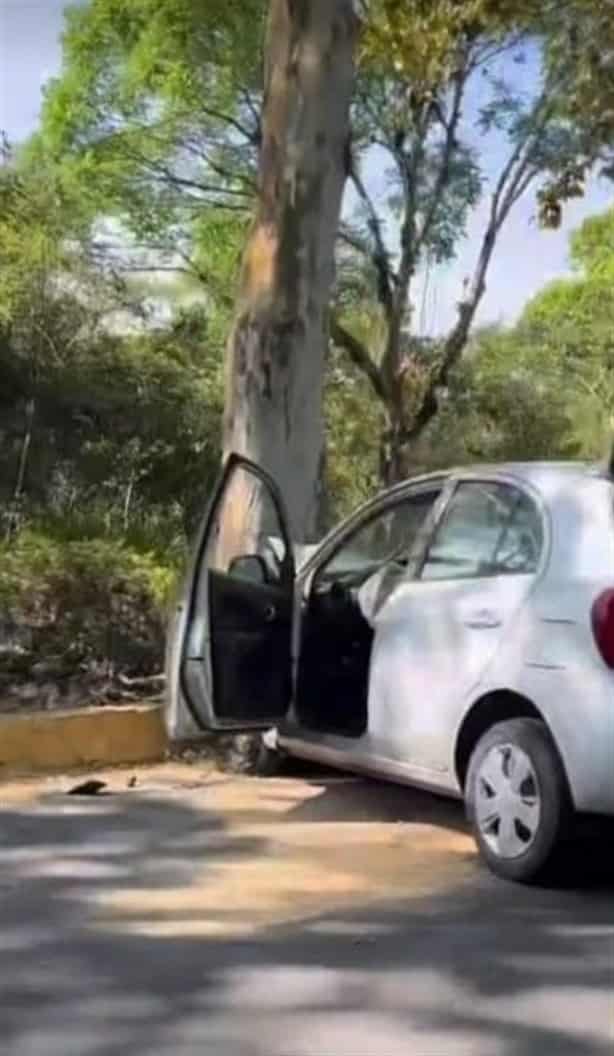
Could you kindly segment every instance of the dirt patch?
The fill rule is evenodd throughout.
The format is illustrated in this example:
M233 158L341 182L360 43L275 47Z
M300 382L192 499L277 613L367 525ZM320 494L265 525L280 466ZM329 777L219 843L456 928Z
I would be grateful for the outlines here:
M111 926L147 934L228 936L246 934L370 902L419 896L470 880L475 873L474 846L465 829L461 806L412 790L344 776L317 775L300 778L259 779L226 775L208 765L170 764L96 772L96 777L105 783L104 794L125 803L125 796L153 803L161 799L182 804L203 820L186 834L169 837L180 855L188 840L201 840L203 855L188 884L148 888L141 878L134 888L122 886L97 893L94 918L96 927ZM4 805L32 803L40 798L56 801L74 785L74 778L56 777L42 781L22 781L3 787ZM149 820L151 845L169 839L155 832L155 818Z
M114 891L99 900L99 922L122 920L122 928L157 934L243 934L367 902L420 896L470 879L475 871L474 845L465 830L461 806L406 789L348 777L265 779L230 777L216 771L171 764L138 774L135 793L144 796L163 794L180 797L182 802L223 820L223 832L206 834L210 853L187 886ZM233 845L244 848L239 856L232 853ZM126 790L123 774L117 789ZM112 789L117 776L109 775ZM216 854L223 844L224 854Z

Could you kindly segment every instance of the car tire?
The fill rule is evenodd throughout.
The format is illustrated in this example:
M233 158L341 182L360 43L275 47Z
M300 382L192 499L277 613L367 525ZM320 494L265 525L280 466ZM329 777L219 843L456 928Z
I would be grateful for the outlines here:
M468 817L481 855L493 873L506 879L527 884L540 882L548 875L558 845L568 826L571 812L567 781L557 749L544 722L529 718L520 718L502 722L490 728L479 740L470 759L465 788L465 795Z

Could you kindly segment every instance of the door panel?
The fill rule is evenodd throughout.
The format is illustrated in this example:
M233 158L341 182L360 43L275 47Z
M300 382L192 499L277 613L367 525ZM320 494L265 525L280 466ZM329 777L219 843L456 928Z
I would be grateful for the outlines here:
M477 688L530 589L532 581L523 576L500 579L466 580L454 582L407 583L397 588L378 615L372 661L369 708L374 734L384 743L391 758L434 769L444 769L448 764L456 723L464 702Z
M292 624L292 599L284 589L276 585L268 586L244 582L212 570L209 574L209 604L211 620L211 659L215 701L215 712L218 718L251 721L255 712L273 721L282 718L286 713L291 692L291 665L289 644Z
M287 714L291 691L291 652L294 569L293 554L282 501L274 481L256 465L234 454L227 462L206 515L183 598L177 610L167 656L167 723L171 737L188 726L188 715L197 730L242 730L266 728Z

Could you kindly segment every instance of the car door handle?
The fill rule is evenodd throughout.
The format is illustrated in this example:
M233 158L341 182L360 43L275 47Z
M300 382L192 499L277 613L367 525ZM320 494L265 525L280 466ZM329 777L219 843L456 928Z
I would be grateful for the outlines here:
M264 612L264 618L266 623L272 623L276 621L277 615L277 609L275 605L271 603L266 605Z
M481 610L474 610L466 613L463 617L463 623L468 627L474 629L482 629L495 628L501 625L502 619L496 612L486 609Z

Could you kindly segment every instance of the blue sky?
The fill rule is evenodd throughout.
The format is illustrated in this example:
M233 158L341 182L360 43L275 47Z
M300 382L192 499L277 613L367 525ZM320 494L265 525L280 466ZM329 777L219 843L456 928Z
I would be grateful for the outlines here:
M587 195L567 208L563 228L557 232L541 232L534 221L534 197L530 194L518 204L503 233L489 274L487 291L479 310L478 322L512 321L526 303L546 282L569 273L568 233L587 216L604 209L614 201L614 189L611 183L594 179L590 184ZM65 0L0 0L0 129L4 129L12 141L20 141L36 126L43 84L59 70L61 58L60 38ZM455 261L430 275L424 303L423 321L426 329L436 333L447 329L454 317L454 306L461 293L463 278L472 271L488 204L485 200L472 216L467 237ZM500 147L494 146L487 161L487 168L494 172L501 160ZM530 66L518 70L518 75L530 80L532 73Z

